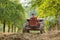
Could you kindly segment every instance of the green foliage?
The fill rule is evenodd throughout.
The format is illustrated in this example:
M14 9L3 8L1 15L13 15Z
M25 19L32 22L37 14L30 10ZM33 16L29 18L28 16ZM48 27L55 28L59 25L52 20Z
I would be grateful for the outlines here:
M53 18L54 22L49 22L51 21L46 20L45 24L45 28L48 30L51 25L54 26L52 25L56 23L58 19L57 18L58 15L60 15L60 0L41 0L43 1L39 0L35 0L32 4L32 8L34 8L35 6L37 13L37 17L40 18L46 18L50 16L52 16L52 19L54 16L54 20ZM50 20L50 19L49 18L49 20Z
M25 19L24 9L21 4L17 3L18 2L13 2L9 0L0 0L0 20L3 24L4 19L6 22L6 24L13 24L17 26L18 27L21 27ZM18 26L18 25L19 25L20 26Z

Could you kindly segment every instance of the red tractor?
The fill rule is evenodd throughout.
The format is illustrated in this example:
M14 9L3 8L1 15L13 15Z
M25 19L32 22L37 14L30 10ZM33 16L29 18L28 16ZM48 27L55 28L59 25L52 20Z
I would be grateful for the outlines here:
M23 26L23 33L26 32L28 32L29 34L30 30L39 30L41 34L43 31L43 27L41 26L41 22L44 20L40 19L37 19L36 17L34 18L27 19L27 21Z

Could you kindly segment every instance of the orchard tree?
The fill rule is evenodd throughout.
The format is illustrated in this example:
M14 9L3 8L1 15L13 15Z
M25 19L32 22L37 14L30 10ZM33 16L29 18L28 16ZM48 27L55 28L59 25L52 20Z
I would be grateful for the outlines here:
M19 27L22 27L20 26L19 21L20 23L23 23L24 20L25 18L24 16L26 15L24 14L24 9L21 4L19 4L15 2L13 2L9 0L0 0L0 20L3 23L3 32L5 32L5 25L8 25L8 32L10 32L10 27L12 25L12 30L13 30L13 25L17 25L18 23ZM23 16L24 15L24 16ZM18 26L17 27L18 27ZM16 30L16 29L15 30Z
M32 7L30 8L36 8L37 13L37 17L41 18L39 17L46 18L50 16L51 18L51 16L54 17L54 21L56 21L52 24L55 24L56 23L58 19L57 18L58 15L60 15L60 0L33 0L32 3ZM48 22L50 26L50 22L49 21L45 23L47 26ZM46 25L45 29L47 27ZM48 27L50 28L49 25Z

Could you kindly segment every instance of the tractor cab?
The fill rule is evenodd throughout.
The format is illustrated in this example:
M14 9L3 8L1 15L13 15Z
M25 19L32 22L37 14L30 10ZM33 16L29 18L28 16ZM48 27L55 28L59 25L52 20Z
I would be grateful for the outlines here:
M29 21L29 26L38 26L38 23L39 19L38 21L36 17L34 18L27 19L28 23Z

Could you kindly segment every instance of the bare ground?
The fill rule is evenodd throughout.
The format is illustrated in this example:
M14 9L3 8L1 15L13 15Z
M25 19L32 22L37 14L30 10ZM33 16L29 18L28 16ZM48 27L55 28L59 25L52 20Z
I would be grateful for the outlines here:
M39 33L23 33L25 34L21 33L0 33L0 40L60 40L60 31L55 30L57 31L52 31L45 33L41 34Z

